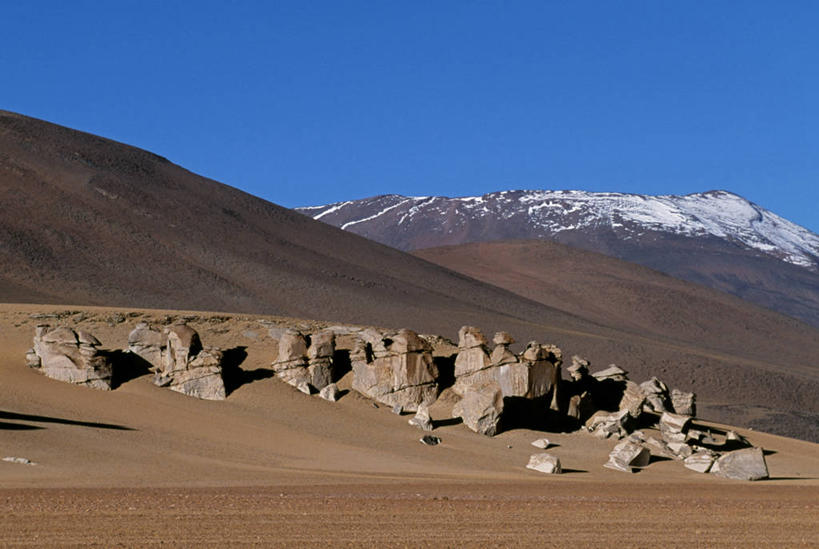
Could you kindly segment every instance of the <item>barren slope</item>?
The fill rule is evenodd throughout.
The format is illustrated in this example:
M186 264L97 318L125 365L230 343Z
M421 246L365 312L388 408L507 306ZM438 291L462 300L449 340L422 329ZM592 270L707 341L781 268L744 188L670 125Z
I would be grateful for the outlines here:
M743 311L726 312L711 345L689 340L683 343L666 331L642 332L629 323L550 307L327 225L187 171L143 150L10 113L1 113L0 122L0 295L5 302L67 303L264 313L415 329L454 337L461 324L474 324L486 331L508 330L521 342L532 339L559 344L567 355L582 354L601 367L615 361L641 380L656 374L678 388L697 391L713 419L764 428L779 433L817 441L819 379L816 372L816 332L778 318L748 325Z

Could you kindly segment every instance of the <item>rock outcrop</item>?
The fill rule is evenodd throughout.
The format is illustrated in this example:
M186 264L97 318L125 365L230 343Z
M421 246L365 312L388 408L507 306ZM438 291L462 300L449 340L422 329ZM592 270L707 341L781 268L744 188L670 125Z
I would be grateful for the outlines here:
M681 415L692 416L696 416L695 394L691 392L685 392L675 389L671 391L670 398L671 399L674 412Z
M357 391L379 402L392 407L401 406L402 410L415 412L421 404L434 402L438 394L438 371L433 361L430 344L411 330L401 330L395 333L381 334L371 329L361 333L356 346L350 354L353 377L352 388Z
M102 390L110 390L112 386L113 366L110 354L97 348L101 345L94 336L82 330L76 331L66 327L51 327L47 325L40 325L35 329L34 346L26 355L27 365L37 369L49 378Z

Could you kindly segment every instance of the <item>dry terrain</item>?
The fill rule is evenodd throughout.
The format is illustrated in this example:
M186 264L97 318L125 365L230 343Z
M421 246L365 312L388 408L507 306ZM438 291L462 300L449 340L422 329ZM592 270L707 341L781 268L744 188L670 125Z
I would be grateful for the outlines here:
M819 329L712 291L706 291L631 264L563 247L560 270L547 271L550 278L532 276L531 270L549 267L540 252L478 256L492 265L492 285L480 281L482 270L463 274L335 228L188 171L146 151L12 113L0 112L0 301L226 311L291 316L407 328L454 337L461 324L477 325L487 333L506 329L521 343L532 339L558 344L568 356L580 353L601 368L614 361L639 381L656 374L672 386L699 393L701 408L713 419L819 442L819 369ZM466 272L470 261L445 262L446 254L433 260ZM579 284L567 274L584 271Z
M0 546L148 546L164 544L187 546L293 545L466 546L609 546L810 547L819 544L816 522L819 505L819 445L749 430L739 431L766 450L772 480L755 483L728 481L689 471L673 460L656 461L638 474L629 475L601 467L614 442L598 440L585 433L546 433L568 473L554 477L524 469L529 455L537 451L528 443L544 434L518 428L487 439L450 420L445 402L431 408L443 444L430 448L417 442L421 432L407 425L407 419L350 391L335 404L305 395L270 376L269 363L277 347L267 328L284 324L316 326L315 322L266 316L108 308L1 305L0 312L0 454L30 458L36 465L0 462ZM132 325L141 320L161 322L184 317L199 331L205 344L234 349L243 373L225 402L201 401L153 385L148 375L128 380L111 392L96 391L51 380L25 367L23 357L38 322L87 328L109 348L123 348ZM702 421L702 425L719 431L721 425Z

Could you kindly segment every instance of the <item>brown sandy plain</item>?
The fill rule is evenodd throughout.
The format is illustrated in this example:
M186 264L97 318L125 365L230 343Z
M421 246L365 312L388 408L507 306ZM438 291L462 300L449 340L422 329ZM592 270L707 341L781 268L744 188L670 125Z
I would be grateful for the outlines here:
M598 440L584 433L546 433L567 473L549 477L524 468L530 454L538 451L529 442L545 434L517 428L489 439L446 420L434 433L444 440L438 447L419 444L420 432L407 424L407 419L350 391L334 404L301 393L270 376L269 365L276 348L267 328L281 324L316 326L315 322L266 316L129 309L0 304L0 454L30 458L36 465L0 462L0 545L7 546L362 546L407 547L421 546L724 547L819 547L819 445L749 430L738 431L766 450L771 480L753 483L731 481L691 472L675 461L655 461L640 473L629 475L601 467L615 442ZM207 345L245 348L242 381L223 402L201 401L152 385L149 375L130 379L108 393L51 381L23 364L36 324L47 322L81 327L96 335L107 349L124 348L129 330L140 320L160 322L185 316ZM433 419L445 421L449 410L443 402L431 408ZM349 375L339 383L349 389ZM702 422L714 430L724 426Z

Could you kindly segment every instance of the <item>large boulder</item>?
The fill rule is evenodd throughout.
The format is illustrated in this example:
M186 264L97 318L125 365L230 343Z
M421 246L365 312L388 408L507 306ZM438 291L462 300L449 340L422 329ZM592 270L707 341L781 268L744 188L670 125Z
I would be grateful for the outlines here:
M562 467L559 458L549 453L540 453L531 455L526 468L549 474L562 474Z
M430 404L436 400L438 392L437 380L439 372L433 361L430 344L411 330L401 330L395 333L383 334L368 330L362 333L360 338L350 355L353 377L352 388L357 391L377 401L392 407L399 406L404 410L414 412L423 403Z
M711 473L721 477L730 479L754 481L768 478L769 474L763 450L758 448L747 448L725 453L718 459L714 462L710 470Z
M164 344L161 351L160 366L154 377L154 383L159 386L166 387L185 395L208 400L223 400L227 397L223 376L223 353L217 348L203 348L198 333L187 324L177 324L164 328Z
M503 394L501 388L497 382L491 382L479 387L472 387L453 408L452 413L453 417L460 417L466 426L475 432L489 436L493 436L499 432L501 417L503 413L504 405Z
M633 468L639 468L647 466L650 460L650 451L640 444L631 440L624 440L616 445L610 454L608 462L604 465L605 467L625 472L633 472Z
M696 416L696 395L692 392L686 392L675 389L671 391L670 398L674 412L680 415L691 416Z
M34 346L26 355L27 363L30 367L38 369L49 378L102 390L111 390L113 367L110 353L98 349L100 343L94 336L83 331L75 331L66 327L53 328L47 325L40 325L35 329Z
M335 333L329 330L321 331L311 335L306 335L295 329L288 329L281 334L279 341L277 358L272 364L272 368L279 379L297 388L307 387L307 392L318 391L333 383L334 371Z

